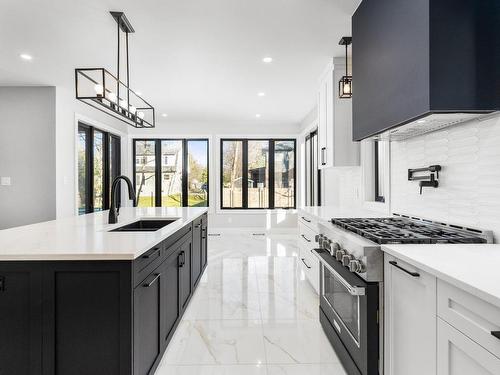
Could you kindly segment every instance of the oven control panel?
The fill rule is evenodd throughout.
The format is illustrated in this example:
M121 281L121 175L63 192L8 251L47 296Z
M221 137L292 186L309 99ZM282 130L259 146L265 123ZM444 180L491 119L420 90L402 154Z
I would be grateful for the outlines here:
M362 273L366 272L366 268L362 261L351 254L337 242L333 241L326 236L322 234L315 235L315 240L318 244L320 248L324 250L329 252L336 260L340 262L352 272L357 273Z

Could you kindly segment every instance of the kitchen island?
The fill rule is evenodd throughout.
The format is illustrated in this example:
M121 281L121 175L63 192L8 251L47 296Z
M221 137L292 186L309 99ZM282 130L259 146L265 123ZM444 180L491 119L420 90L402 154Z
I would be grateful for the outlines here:
M71 374L142 375L154 372L171 338L207 263L207 208L121 208L117 224L107 225L107 211L9 229L0 231L0 329L2 340L0 347L0 374ZM148 224L158 223L169 224L157 230L148 230ZM127 229L127 225L136 226L138 221L145 221L140 231Z

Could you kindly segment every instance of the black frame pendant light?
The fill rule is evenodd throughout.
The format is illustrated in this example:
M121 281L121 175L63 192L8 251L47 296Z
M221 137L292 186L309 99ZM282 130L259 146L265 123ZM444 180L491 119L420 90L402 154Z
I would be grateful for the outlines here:
M116 77L104 68L79 68L75 69L75 77L76 99L77 99L134 127L139 128L155 128L155 110L148 102L130 88L129 55L129 34L135 32L132 26L123 12L113 12L112 10L111 14L117 23L117 72ZM120 70L120 46L121 32L125 33L126 67L126 83L121 81Z
M348 70L348 47L352 42L352 37L343 36L339 42L339 45L345 45L345 55L346 71L345 75L340 78L339 82L339 98L344 99L352 98L352 75L349 75Z

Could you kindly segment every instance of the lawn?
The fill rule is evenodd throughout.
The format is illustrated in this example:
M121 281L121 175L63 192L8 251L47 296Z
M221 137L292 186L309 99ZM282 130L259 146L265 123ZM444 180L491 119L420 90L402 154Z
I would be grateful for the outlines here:
M180 194L175 194L171 195L162 195L162 207L181 207L182 203ZM190 194L188 197L188 205L191 207L206 207L207 202L203 194ZM145 196L139 198L138 207L147 207L154 206L154 200L152 203L150 197L143 197Z

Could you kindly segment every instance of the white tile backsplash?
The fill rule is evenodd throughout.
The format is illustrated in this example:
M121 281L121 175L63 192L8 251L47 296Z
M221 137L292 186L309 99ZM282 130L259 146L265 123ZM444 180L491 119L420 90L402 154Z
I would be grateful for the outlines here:
M463 225L493 230L497 241L500 241L500 116L482 122L476 121L399 142L393 142L391 146L391 212L403 213ZM412 168L424 167L438 163L444 168L440 173L439 188L424 188L422 196L419 193L418 181L407 181L407 169Z

